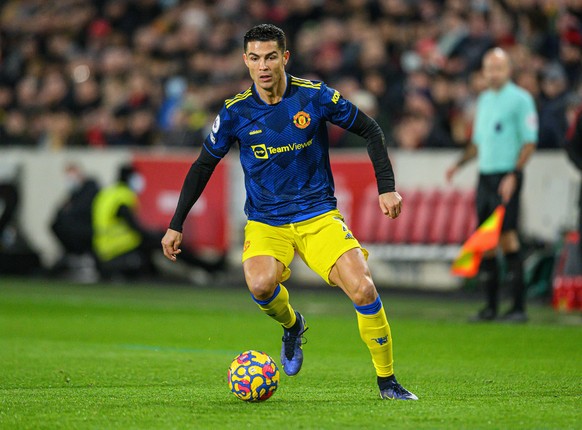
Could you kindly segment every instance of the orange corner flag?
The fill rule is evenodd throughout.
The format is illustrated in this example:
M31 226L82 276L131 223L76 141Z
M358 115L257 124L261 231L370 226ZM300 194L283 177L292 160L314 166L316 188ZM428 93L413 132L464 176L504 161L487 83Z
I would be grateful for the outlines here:
M467 240L462 247L457 257L453 262L451 268L451 274L464 277L474 277L478 272L483 253L488 250L495 248L498 244L505 211L505 206L499 205L494 211L478 228Z

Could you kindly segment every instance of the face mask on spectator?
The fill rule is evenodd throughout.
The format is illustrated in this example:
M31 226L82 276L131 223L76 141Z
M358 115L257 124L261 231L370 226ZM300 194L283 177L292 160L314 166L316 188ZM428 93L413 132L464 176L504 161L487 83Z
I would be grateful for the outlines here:
M128 184L128 185L135 193L139 194L144 190L145 186L145 181L142 175L135 173L134 174L133 173L129 179Z

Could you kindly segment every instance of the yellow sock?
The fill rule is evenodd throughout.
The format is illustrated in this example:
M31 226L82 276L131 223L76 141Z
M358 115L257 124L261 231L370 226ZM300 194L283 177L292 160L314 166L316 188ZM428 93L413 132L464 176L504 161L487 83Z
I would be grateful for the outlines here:
M264 301L259 300L252 296L254 300L262 311L272 318L279 322L284 328L290 328L296 323L296 314L289 302L289 294L286 288L281 284L279 284L276 289L272 297Z
M382 303L379 296L374 303L362 306L355 306L360 334L363 341L368 346L377 375L381 377L385 377L393 375L393 356L391 332Z

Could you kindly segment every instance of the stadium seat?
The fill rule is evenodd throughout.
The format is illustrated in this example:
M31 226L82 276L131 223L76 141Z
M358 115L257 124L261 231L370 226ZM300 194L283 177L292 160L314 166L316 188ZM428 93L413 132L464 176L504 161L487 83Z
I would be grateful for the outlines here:
M419 204L422 202L424 194L421 190L411 190L413 191L403 193L403 213L392 223L391 228L393 229L392 242L399 244L407 243L409 240L410 234L414 225L417 220L417 213Z
M406 190L403 190L399 192L403 199L403 210L400 216L395 219L390 219L380 212L381 215L384 219L379 225L375 235L376 242L383 243L394 243L396 240L396 236L400 230L407 229L404 225L409 217L410 218L414 209L414 203L413 194Z
M376 226L374 238L374 242L384 243L388 243L392 242L392 238L395 226L397 220L391 220L387 217L378 209L378 214L379 214Z
M446 239L446 244L462 244L474 230L476 226L476 220L474 204L475 194L474 190L468 191L461 191L458 199L451 203L450 226Z
M375 237L381 214L378 205L378 193L375 187L370 187L366 190L363 203L360 209L359 215L356 219L356 223L352 228L359 241L366 243L371 243L376 241Z
M433 219L434 208L442 197L442 192L439 190L430 190L424 192L424 196L418 204L416 210L414 222L410 232L410 236L408 242L414 244L425 244L429 243L428 239L429 227Z
M447 243L447 238L449 231L456 222L454 208L456 203L461 197L459 190L451 190L443 191L441 198L437 199L434 206L432 216L429 227L428 238L428 243L437 245L441 245Z
M374 188L367 190L354 231L359 240L364 243L392 244L397 245L434 245L441 246L462 244L475 229L477 225L474 206L475 190L442 190L436 189L422 189L400 190L404 202L402 214L394 220L387 219L378 208L377 192Z

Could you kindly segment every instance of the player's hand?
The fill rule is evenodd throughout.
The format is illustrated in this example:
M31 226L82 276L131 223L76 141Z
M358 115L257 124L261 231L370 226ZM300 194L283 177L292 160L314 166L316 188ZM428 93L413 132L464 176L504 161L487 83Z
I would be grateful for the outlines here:
M458 166L456 165L454 165L452 166L446 170L445 175L445 176L447 183L450 183L457 172L458 170Z
M182 233L171 229L168 229L161 241L163 252L165 257L172 261L176 261L177 255L181 253L181 249L179 248L181 244L183 235Z
M398 192L389 192L387 193L380 194L379 199L380 208L384 214L393 219L397 218L400 214L402 209L402 198Z
M513 195L515 191L517 184L517 178L515 173L509 173L504 176L499 184L498 193L500 196L503 204L507 204Z

